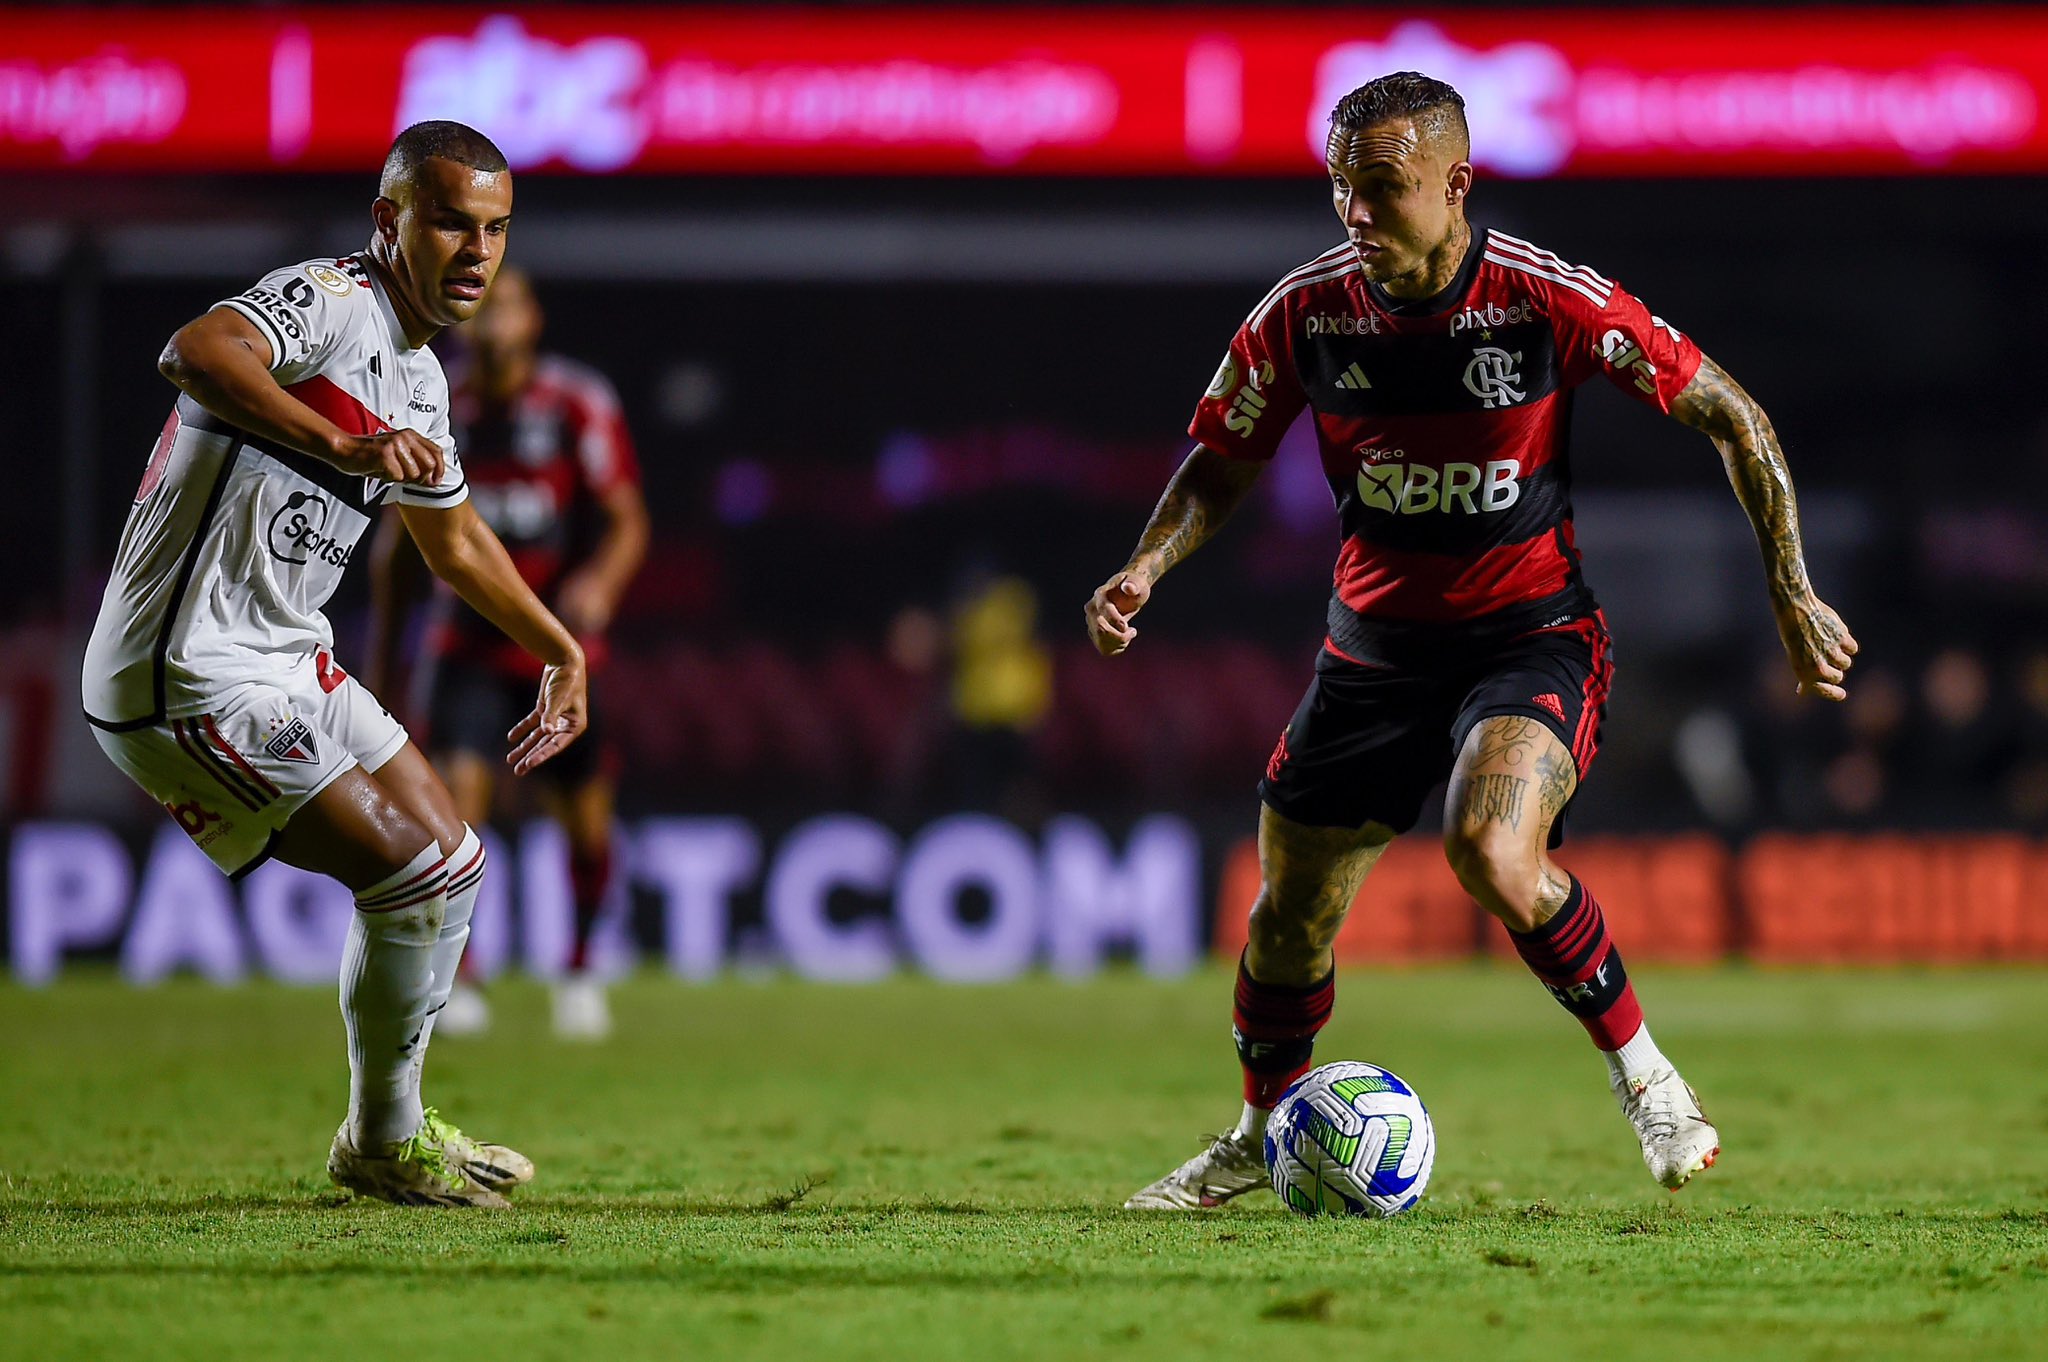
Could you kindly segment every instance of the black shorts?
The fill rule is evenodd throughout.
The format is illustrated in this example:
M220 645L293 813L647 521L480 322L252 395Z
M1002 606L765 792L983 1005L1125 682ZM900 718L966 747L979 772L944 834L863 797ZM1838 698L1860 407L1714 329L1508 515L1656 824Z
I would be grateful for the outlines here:
M437 754L468 753L500 765L510 748L506 734L533 709L539 684L460 657L442 657L436 661L429 707L428 735L430 750ZM579 786L602 774L609 774L612 763L592 705L589 727L578 740L530 773L563 787Z
M1612 674L1611 650L1603 619L1594 617L1512 638L1480 655L1426 668L1393 669L1356 663L1326 647L1317 660L1315 679L1276 747L1260 787L1262 801L1285 818L1306 825L1355 828L1372 821L1404 833L1416 824L1425 798L1450 772L1472 727L1491 717L1520 714L1545 724L1571 753L1582 781L1598 749ZM1561 811L1551 831L1551 847L1561 843L1565 817Z

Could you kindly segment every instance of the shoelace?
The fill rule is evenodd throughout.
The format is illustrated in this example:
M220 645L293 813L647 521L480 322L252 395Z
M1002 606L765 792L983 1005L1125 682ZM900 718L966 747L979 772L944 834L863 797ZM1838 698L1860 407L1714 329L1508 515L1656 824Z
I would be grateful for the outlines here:
M1660 1085L1651 1080L1630 1080L1629 1115L1644 1137L1668 1141L1676 1137L1679 1125L1677 1101L1666 1085Z
M462 1183L466 1178L451 1164L445 1149L446 1140L451 1135L459 1136L460 1132L440 1117L434 1109L425 1110L422 1129L399 1144L394 1154L399 1160L416 1164L438 1178L451 1183Z
M1211 1157L1211 1167L1221 1164L1235 1171L1241 1171L1255 1164L1263 1167L1263 1151L1240 1139L1233 1130L1208 1136L1208 1144L1203 1153ZM1199 1154L1193 1162L1197 1162L1204 1156ZM1230 1151L1223 1154L1219 1150Z

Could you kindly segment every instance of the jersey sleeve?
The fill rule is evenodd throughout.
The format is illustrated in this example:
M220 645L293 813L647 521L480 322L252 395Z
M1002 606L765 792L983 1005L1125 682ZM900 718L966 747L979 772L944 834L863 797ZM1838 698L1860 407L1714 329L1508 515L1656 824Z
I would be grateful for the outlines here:
M435 412L420 432L436 442L443 455L443 469L441 479L436 484L402 483L392 489L387 501L393 504L450 508L468 499L469 490L450 424L450 397L446 380L435 357L431 380L436 390Z
M593 372L584 375L578 385L576 407L578 423L576 454L580 477L592 494L601 497L619 486L637 487L641 480L633 442L616 392L605 379Z
M1284 298L1253 313L1235 335L1221 364L1198 405L1187 432L1201 444L1226 456L1263 462L1272 459L1281 438L1307 402L1287 338L1289 310Z
M285 384L318 371L354 319L359 286L331 262L315 261L273 270L249 288L214 305L234 310L252 321L270 344L269 369Z
M1552 298L1553 321L1557 332L1566 383L1576 385L1599 373L1627 394L1665 414L1696 373L1703 357L1698 346L1617 284L1602 290L1558 289ZM1604 294L1604 300L1595 302L1594 294Z

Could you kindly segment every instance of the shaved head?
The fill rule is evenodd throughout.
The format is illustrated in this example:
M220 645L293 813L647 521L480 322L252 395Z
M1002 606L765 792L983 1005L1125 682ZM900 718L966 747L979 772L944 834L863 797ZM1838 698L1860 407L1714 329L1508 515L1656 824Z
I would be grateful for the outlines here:
M438 158L486 175L506 172L510 166L500 149L486 136L465 124L442 119L414 124L400 133L390 148L380 176L379 193L384 197L403 203L427 161Z
M1410 70L1381 76L1355 89L1338 101L1330 116L1332 134L1362 131L1399 120L1413 126L1416 137L1449 163L1470 160L1470 138L1463 97L1449 84Z

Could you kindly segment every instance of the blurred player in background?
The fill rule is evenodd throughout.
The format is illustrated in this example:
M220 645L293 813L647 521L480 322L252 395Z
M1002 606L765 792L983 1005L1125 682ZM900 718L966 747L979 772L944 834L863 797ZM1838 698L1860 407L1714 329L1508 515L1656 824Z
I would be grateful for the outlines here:
M349 1114L332 1141L327 1169L336 1184L400 1204L505 1206L504 1192L533 1176L532 1162L509 1148L471 1140L420 1101L422 1061L458 968L485 868L484 850L440 779L377 698L336 663L325 607L379 505L393 504L426 565L535 661L527 702L506 726L513 768L522 775L562 752L585 727L585 658L574 637L527 586L473 504L448 426L448 384L427 342L480 308L502 261L513 195L506 158L487 138L460 123L430 122L403 131L384 162L367 251L280 268L180 329L165 347L159 368L180 390L131 508L82 672L83 704L101 747L226 872L239 879L271 857L339 879L356 897L339 980L351 1071Z
M649 526L633 447L614 389L596 371L538 349L544 318L529 279L507 268L477 315L457 332L465 346L453 384L453 428L462 447L473 502L507 547L517 571L576 634L594 672L605 659L604 633L646 552ZM437 592L426 636L428 742L466 820L479 826L489 818L495 793L495 754L531 691L538 665L445 587ZM544 771L538 792L567 835L575 921L568 974L554 989L553 1018L557 1034L575 1039L601 1039L611 1028L604 986L590 969L591 933L613 882L613 757L596 729ZM427 582L417 553L396 524L386 520L373 554L377 685L385 686L408 611ZM444 1034L478 1033L488 1026L488 1004L474 984L460 981L438 1026Z
M1444 83L1410 72L1381 77L1346 96L1333 111L1325 161L1347 240L1284 277L1241 326L1189 429L1197 444L1169 485L1129 562L1092 595L1084 616L1098 650L1114 656L1135 640L1133 620L1165 572L1207 540L1245 497L1296 415L1311 410L1325 472L1338 502L1342 540L1315 679L1267 765L1259 834L1262 881L1236 983L1233 1018L1245 1099L1238 1125L1127 1203L1136 1209L1209 1207L1266 1184L1261 1137L1275 1101L1305 1071L1334 1001L1334 940L1371 867L1392 838L1414 826L1427 793L1448 775L1444 849L1463 887L1506 927L1522 959L1594 1039L1652 1176L1674 1190L1718 1156L1721 1138L1670 1061L1659 1053L1593 894L1547 855L1561 840L1565 810L1598 749L1612 669L1608 634L1574 549L1567 456L1570 389L1596 376L1709 436L1760 540L1777 625L1801 693L1838 700L1857 644L1807 579L1790 476L1769 419L1699 347L1602 275L1499 231L1474 232L1464 214L1473 175L1463 99Z

